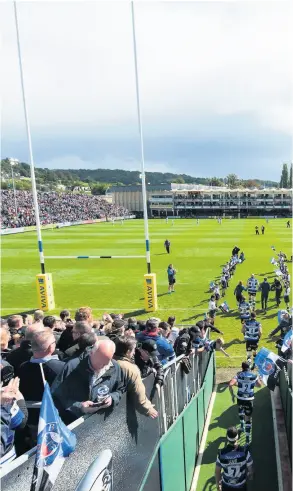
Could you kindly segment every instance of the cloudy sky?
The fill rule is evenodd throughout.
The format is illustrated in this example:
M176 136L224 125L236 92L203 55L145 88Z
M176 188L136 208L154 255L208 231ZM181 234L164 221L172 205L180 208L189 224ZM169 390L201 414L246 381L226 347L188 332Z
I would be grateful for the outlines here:
M146 170L156 171L183 172L196 176L224 176L231 171L244 178L254 177L279 180L281 163L292 159L292 80L293 10L291 1L235 1L224 2L137 2L135 8L142 115L144 128ZM26 91L36 166L55 168L121 168L135 170L139 168L139 151L130 6L129 2L47 1L22 2L18 3L18 11ZM28 155L20 86L13 3L0 3L0 28L2 35L2 106L1 119L2 157L11 156L27 161Z

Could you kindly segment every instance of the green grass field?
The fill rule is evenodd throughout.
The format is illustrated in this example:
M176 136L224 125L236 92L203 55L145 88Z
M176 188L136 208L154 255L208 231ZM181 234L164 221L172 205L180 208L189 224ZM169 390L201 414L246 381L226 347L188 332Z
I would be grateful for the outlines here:
M191 324L200 319L207 309L209 297L208 289L210 281L215 279L221 272L221 266L230 257L232 248L236 244L245 252L246 260L243 265L239 265L229 287L226 299L231 309L229 314L216 316L216 324L223 332L230 359L218 356L218 366L238 366L245 353L233 292L238 280L246 280L252 272L261 280L265 274L272 280L275 272L270 262L272 255L271 244L291 255L292 244L291 230L286 228L286 220L278 219L269 221L248 219L244 220L226 220L220 225L214 220L200 220L200 226L196 225L195 220L175 220L174 226L164 220L149 220L152 269L157 275L159 309L156 315L163 319L174 313L179 324ZM46 260L46 271L53 274L56 308L55 313L66 307L73 311L83 305L91 305L97 318L106 311L122 312L144 318L150 316L144 312L143 289L143 275L147 272L145 259L121 259L87 260ZM142 219L119 224L104 223L43 231L44 255L144 255L144 233ZM2 315L26 311L37 308L35 277L40 271L36 232L2 237ZM258 314L264 329L263 344L268 345L267 333L276 325L276 309L272 294L267 315ZM175 294L167 295L167 266L171 261L178 271ZM255 236L254 227L264 223L266 227L265 235ZM171 242L171 256L165 254L163 243L167 237Z

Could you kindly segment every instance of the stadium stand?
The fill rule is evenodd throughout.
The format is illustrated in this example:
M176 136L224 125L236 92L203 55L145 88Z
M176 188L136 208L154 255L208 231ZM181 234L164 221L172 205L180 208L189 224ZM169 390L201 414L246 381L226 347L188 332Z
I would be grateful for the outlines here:
M63 222L72 222L92 219L122 217L129 215L129 211L124 207L109 203L101 197L92 195L82 194L48 192L38 192L38 199L41 225ZM15 204L13 191L7 190L1 190L1 226L4 228L14 228L35 225L35 219L32 193L28 191L16 191L16 198L18 210L18 214L15 213Z

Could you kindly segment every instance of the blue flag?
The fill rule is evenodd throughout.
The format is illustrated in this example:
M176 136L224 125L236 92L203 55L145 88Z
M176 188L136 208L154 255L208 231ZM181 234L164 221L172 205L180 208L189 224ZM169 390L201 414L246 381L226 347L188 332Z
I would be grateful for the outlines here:
M275 353L266 348L262 347L255 357L255 364L258 368L259 372L259 376L262 380L265 385L272 391L274 391L278 379L279 373L285 365L286 361L284 360Z
M67 457L75 450L76 442L76 437L66 426L62 421L57 410L54 405L48 383L45 384L41 407L38 427L37 446L36 458L32 483L31 487L31 491L48 491L52 488L64 462L65 457Z

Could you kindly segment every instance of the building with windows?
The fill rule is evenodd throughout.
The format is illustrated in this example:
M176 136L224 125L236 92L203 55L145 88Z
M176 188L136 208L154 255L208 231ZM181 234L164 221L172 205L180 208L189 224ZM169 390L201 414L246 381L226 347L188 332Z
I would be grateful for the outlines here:
M129 186L112 186L109 190L109 192L112 196L112 202L118 206L122 206L126 208L133 213L135 213L139 217L143 215L142 185L131 185ZM150 209L151 199L152 195L161 195L161 193L165 193L167 191L171 192L171 184L164 184L160 185L146 185L147 196L147 200L149 216L151 216L151 207Z
M231 216L237 217L256 216L276 216L291 217L292 213L292 189L267 188L265 189L232 189L225 187L212 187L200 185L182 184L171 184L171 191L152 192L149 197L149 202L150 212L152 217L166 216L185 217L196 217Z
M211 187L202 185L186 184L171 184L147 186L147 201L149 217L201 217L228 216L239 217L256 216L269 216L292 217L292 189L267 188L263 189L246 189L242 188L234 189L226 187ZM114 186L110 188L113 203L127 208L141 218L143 211L142 193L141 186Z

